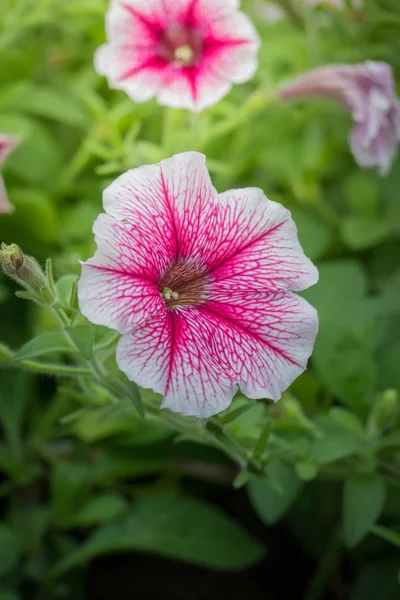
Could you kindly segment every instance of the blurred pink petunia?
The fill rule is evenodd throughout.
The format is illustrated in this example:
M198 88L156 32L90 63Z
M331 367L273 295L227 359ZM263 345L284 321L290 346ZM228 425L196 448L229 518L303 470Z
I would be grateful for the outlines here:
M155 96L160 104L176 108L184 108L197 112L216 103L230 91L233 83L243 83L251 79L257 69L257 53L259 46L259 39L255 29L248 17L238 9L239 0L112 0L106 19L107 43L98 49L95 56L95 67L98 73L107 77L110 87L124 90L135 102L144 102Z
M17 136L0 133L0 167L4 164L7 158L18 145L20 142L20 138ZM14 209L10 203L8 199L4 182L2 177L0 174L0 214L11 213Z
M103 200L106 213L99 216L93 229L98 247L93 257L83 264L78 289L80 310L91 322L115 329L123 334L117 346L117 363L129 378L141 386L163 395L163 406L181 414L207 417L228 408L239 384L243 394L253 399L270 398L277 401L282 393L305 368L313 347L318 327L317 311L301 297L293 293L315 284L318 278L317 269L304 254L298 242L296 228L289 211L279 204L269 200L259 188L236 189L219 195L212 185L202 153L187 152L163 161L159 164L131 170L121 176L105 190Z
M322 67L307 73L291 81L279 91L280 98L284 100L319 97L332 99L349 110L355 123L350 135L350 146L355 159L360 166L365 167L378 166L382 176L388 172L396 153L397 145L400 140L400 102L395 92L392 70L388 63L368 61L364 63L352 65L333 65Z

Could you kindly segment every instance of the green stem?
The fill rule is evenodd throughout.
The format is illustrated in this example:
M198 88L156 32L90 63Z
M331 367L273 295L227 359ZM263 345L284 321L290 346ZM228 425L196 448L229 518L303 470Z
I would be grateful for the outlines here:
M371 533L387 541L400 548L400 534L385 527L383 527L378 525L374 525L370 527Z
M325 596L324 592L326 589L328 579L337 564L339 558L341 546L339 531L335 529L333 534L318 564L317 568L305 595L304 600L318 600Z
M50 363L44 363L36 361L27 360L23 360L19 362L18 361L18 365L29 370L37 372L54 374L65 375L87 375L92 374L90 370L86 368L75 366L62 365L58 364Z

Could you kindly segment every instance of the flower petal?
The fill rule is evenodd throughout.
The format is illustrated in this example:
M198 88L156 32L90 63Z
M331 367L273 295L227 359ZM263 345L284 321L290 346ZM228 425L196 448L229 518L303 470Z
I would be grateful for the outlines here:
M131 330L136 323L143 323L166 311L165 304L161 297L156 285L146 280L113 270L89 262L82 265L82 271L78 286L79 307L83 315L87 317L92 323L109 327L123 333Z
M291 293L278 293L274 294L256 293L245 294L235 293L219 301L209 303L201 307L201 311L208 314L215 324L215 332L213 348L220 367L230 374L232 380L239 384L242 392L248 397L253 399L268 398L278 401L282 392L305 370L312 351L318 329L317 311L303 298Z
M161 319L155 319L123 336L117 346L117 363L130 379L138 384L164 396L162 406L185 415L193 415L206 418L227 408L237 388L220 367L210 347L210 342L214 333L214 326L208 316L195 307L190 307L183 311L168 311Z
M282 290L302 290L316 283L318 279L318 270L305 255L298 241L296 227L288 210L281 205L266 198L262 190L255 188L248 188L241 190L234 190L219 195L220 206L219 221L220 238L216 243L212 261L209 265L213 296L217 297L219 293L232 293L236 290L246 291L257 290L277 291Z
M171 255L166 254L163 240L158 239L157 232L153 232L151 228L141 227L142 223L122 222L104 213L99 215L93 226L93 230L98 248L93 258L89 261L98 266L121 272L154 282L158 281L160 272L164 271L171 261Z
M205 155L195 152L186 152L165 160L157 165L140 167L123 174L105 190L103 199L105 211L120 219L127 219L147 241L153 237L159 248L163 248L166 261L181 256L205 261L210 250L206 243L207 237L215 222L216 217L215 200L217 193L213 187L205 163ZM142 246L147 247L145 241Z
M271 295L257 294L250 298L243 295L228 299L226 303L213 302L201 307L188 307L179 311L168 311L162 316L136 328L120 340L117 349L117 363L131 380L164 396L163 406L182 414L206 418L223 410L228 407L239 384L244 394L253 399L268 398L278 400L282 392L305 368L314 343L318 325L316 311L303 299L292 294L277 294Z

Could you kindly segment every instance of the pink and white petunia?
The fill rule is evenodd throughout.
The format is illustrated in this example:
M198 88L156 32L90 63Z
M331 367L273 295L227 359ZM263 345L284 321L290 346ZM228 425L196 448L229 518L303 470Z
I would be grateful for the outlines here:
M289 211L279 204L268 199L259 188L246 188L218 194L212 185L202 153L187 152L163 161L159 164L131 170L121 176L105 190L103 200L106 213L99 216L94 225L97 249L93 257L83 264L78 289L80 310L91 322L118 330L122 335L117 347L117 363L132 381L164 396L162 406L185 415L208 417L227 408L238 388L248 397L254 399L269 398L277 401L282 393L305 368L313 347L318 327L317 311L301 297L294 293L315 284L318 278L317 269L304 254L298 241L296 228Z
M395 156L400 138L400 101L396 95L392 69L387 63L370 61L364 63L349 65L344 64L324 66L304 74L291 81L278 92L281 100L301 99L311 97L328 98L340 104L350 111L355 123L350 135L350 144L353 155L358 164L363 167L378 166L382 176L388 172Z
M8 157L12 152L20 143L20 138L17 136L0 133L0 167L3 165ZM13 212L14 208L11 204L8 199L4 182L2 177L0 174L0 214L4 214Z
M256 30L247 16L238 10L239 0L112 0L106 18L107 43L98 49L95 56L95 67L98 73L107 77L110 87L123 90L136 102L144 102L155 96L160 104L176 108L184 108L197 112L216 103L230 91L233 83L243 83L252 78L257 68L257 54L260 43Z

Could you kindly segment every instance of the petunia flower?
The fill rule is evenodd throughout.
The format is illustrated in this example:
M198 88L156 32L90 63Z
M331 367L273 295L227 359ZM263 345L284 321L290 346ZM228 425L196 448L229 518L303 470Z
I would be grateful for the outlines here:
M397 144L400 140L400 102L395 92L392 70L388 63L368 61L364 63L351 65L332 65L319 68L294 79L279 91L280 98L284 100L319 97L332 99L349 110L355 123L350 135L350 146L355 159L360 166L365 167L378 166L382 175L387 174L396 153Z
M259 39L255 29L248 17L238 9L239 0L112 0L106 19L107 43L98 49L95 56L95 67L98 73L107 77L110 87L124 90L135 102L144 102L155 96L160 104L176 108L184 108L197 112L216 103L230 91L233 83L243 83L251 79L257 69L257 53L259 46Z
M287 209L269 199L257 188L238 189L218 194L212 185L202 153L186 152L151 166L143 166L123 174L105 190L103 200L106 213L97 218L93 229L98 247L93 257L83 264L78 289L80 310L91 322L113 328L123 334L118 343L116 356L119 367L134 382L164 396L162 406L185 415L207 417L228 408L239 384L242 392L251 399L270 398L277 401L282 393L305 368L313 347L318 327L316 310L295 293L317 283L318 270L304 254L298 242L296 228Z
M0 167L4 164L6 160L13 150L17 147L20 142L20 138L17 136L0 133ZM8 199L4 182L2 177L0 174L0 214L11 213L14 209Z

